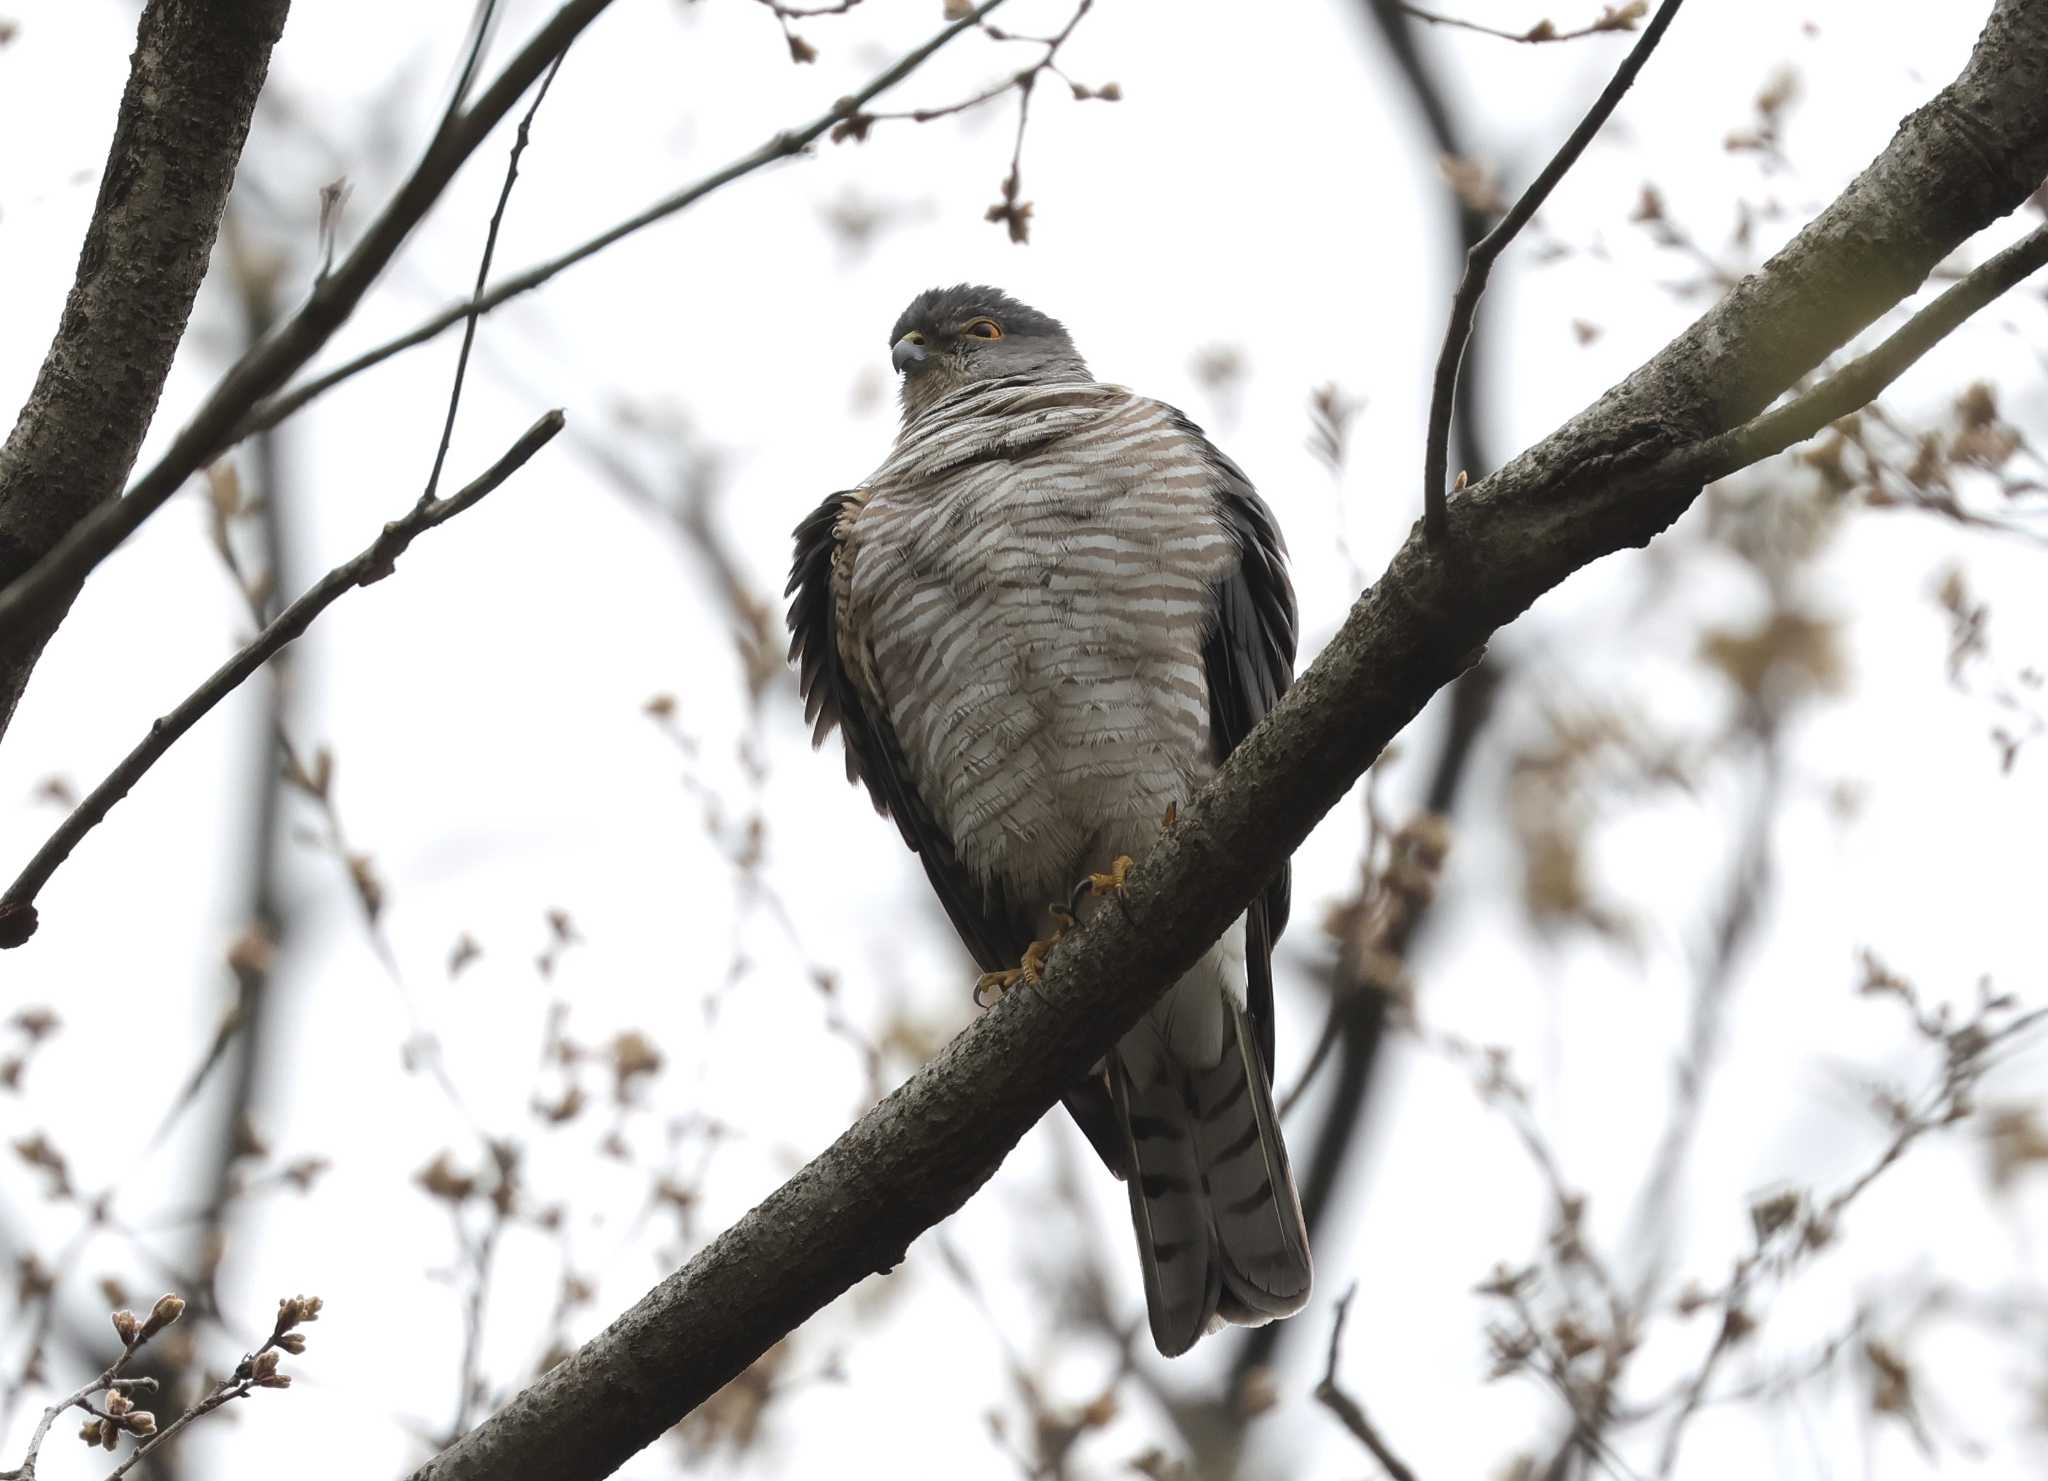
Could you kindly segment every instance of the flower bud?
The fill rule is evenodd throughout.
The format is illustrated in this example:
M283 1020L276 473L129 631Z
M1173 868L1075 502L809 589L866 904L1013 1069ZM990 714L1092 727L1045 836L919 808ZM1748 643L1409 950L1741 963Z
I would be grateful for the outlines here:
M140 1333L140 1339L147 1339L179 1319L185 1308L185 1301L176 1294L167 1294L159 1298Z

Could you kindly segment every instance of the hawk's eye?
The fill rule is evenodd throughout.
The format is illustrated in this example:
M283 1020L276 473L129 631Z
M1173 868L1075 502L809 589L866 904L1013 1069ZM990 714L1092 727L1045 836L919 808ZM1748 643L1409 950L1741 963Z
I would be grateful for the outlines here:
M993 319L981 318L968 323L964 332L971 336L987 340L997 340L1002 338L1004 331Z

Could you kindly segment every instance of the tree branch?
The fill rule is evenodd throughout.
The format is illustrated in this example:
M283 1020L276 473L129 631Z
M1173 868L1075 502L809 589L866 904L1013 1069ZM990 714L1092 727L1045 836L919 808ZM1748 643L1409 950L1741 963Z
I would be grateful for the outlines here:
M130 73L72 289L34 387L0 455L0 588L6 588L45 557L78 522L116 496L141 447L205 272L272 48L282 31L290 0L151 0L142 13ZM4 734L35 663L77 592L78 577L50 578L36 606L0 610L0 734Z
M457 171L525 92L612 0L567 0L470 108L449 118L435 134L418 165L354 251L335 271L321 278L305 306L272 337L243 356L216 387L162 457L121 499L103 504L77 523L26 573L0 591L0 635L56 620L88 573L175 493L189 475L228 446L227 434L258 399L276 389L346 321L413 228L439 198Z
M1471 664L1490 635L1582 565L1659 533L1696 498L1700 484L1659 474L1666 457L1741 425L1917 285L1957 245L2022 203L2048 171L2048 0L1999 0L1963 74L1905 122L1879 158L1785 249L1617 388L1462 497L1446 514L1461 557L1453 574L1415 531L1325 650L1133 872L1127 893L1063 944L1034 991L1013 991L809 1164L584 1347L415 1474L415 1481L594 1477L612 1472L815 1311L869 1274L893 1269L916 1236L961 1206L1027 1130L1207 947L1431 694Z
M1369 1419L1361 1405L1338 1385L1337 1368L1342 1334L1356 1290L1355 1285L1338 1300L1331 1331L1325 1373L1314 1391L1315 1399L1331 1412L1380 1464L1392 1481L1417 1481L1414 1472L1394 1453Z
M985 0L976 10L944 28L871 81L868 85L799 128L778 135L763 146L574 247L503 280L479 297L454 303L408 331L299 386L256 404L228 434L220 450L283 421L335 386L408 349L427 342L469 316L485 314L513 298L537 289L555 276L643 228L677 213L725 186L777 161L799 154L867 104L900 83L949 42L1003 4L1005 0Z
M276 653L301 635L318 615L353 587L366 586L392 573L395 561L418 535L456 517L499 487L565 426L564 414L557 409L543 416L483 474L452 496L413 506L403 518L387 524L374 542L351 560L329 572L171 712L152 723L149 733L67 817L0 898L0 949L22 945L39 924L33 901L42 887L83 838L186 731Z
M1420 21L1520 43L1535 44L1573 40L1607 32L1631 31L1647 6L1641 3L1603 7L1603 14L1592 21L1568 30L1560 30L1546 18L1524 31L1516 32L1429 10L1402 0L1390 0L1392 7Z
M1601 95L1548 164L1498 224L1467 255L1467 266L1454 296L1451 316L1435 371L1425 453L1424 515L1426 532L1432 545L1442 549L1447 531L1445 514L1449 431L1460 365L1471 335L1474 318L1493 263L1521 231L1606 122L1661 39L1683 0L1666 0Z
M2048 264L2048 225L2043 225L1965 275L1877 346L1785 405L1668 458L1663 474L1711 481L1748 466L1815 435L1831 423L1867 405L1947 335L1992 301Z
M1316 1133L1297 1147L1296 1171L1313 1247L1340 1180L1356 1166L1354 1149L1366 1124L1366 1106L1375 1083L1391 997L1364 977L1348 940L1332 960L1325 989L1329 999L1325 1026L1316 1051L1289 1093L1290 1104L1317 1074L1317 1057L1334 1051L1335 1081L1325 1097ZM1495 713L1494 701L1505 679L1506 661L1497 650L1459 678L1437 704L1446 711L1424 803L1425 811L1447 820L1454 816L1481 736ZM1380 34L1421 113L1437 155L1458 158L1467 153L1437 78L1421 56L1407 10L1394 0L1365 0L1364 10ZM1457 383L1453 431L1463 468L1493 467L1485 451L1482 416L1492 372L1484 355L1465 365ZM1287 1323L1242 1328L1231 1370L1239 1382L1257 1365L1266 1364L1291 1330ZM1455 191L1444 191L1458 234L1452 244L1460 258L1485 236L1491 219ZM1428 920L1429 902L1405 912L1397 931L1380 944L1403 961Z

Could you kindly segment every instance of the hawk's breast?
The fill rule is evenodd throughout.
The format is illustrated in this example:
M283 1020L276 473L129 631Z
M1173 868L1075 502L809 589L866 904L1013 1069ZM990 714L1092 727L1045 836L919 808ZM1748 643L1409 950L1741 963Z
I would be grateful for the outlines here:
M847 631L900 743L916 788L968 867L1041 901L1063 896L1076 874L1143 846L1170 802L1185 800L1213 771L1203 647L1215 583L1238 553L1217 516L1209 471L1168 408L1113 386L1006 387L945 403L912 427L874 478L852 528Z

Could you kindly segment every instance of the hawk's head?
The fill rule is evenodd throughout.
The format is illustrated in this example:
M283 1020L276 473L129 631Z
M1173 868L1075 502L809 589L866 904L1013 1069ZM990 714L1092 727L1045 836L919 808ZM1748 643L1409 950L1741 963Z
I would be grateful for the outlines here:
M891 333L892 363L903 376L901 394L906 418L913 417L944 395L972 381L999 377L1088 378L1086 367L1061 323L992 287L962 284L924 291L901 313Z

